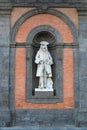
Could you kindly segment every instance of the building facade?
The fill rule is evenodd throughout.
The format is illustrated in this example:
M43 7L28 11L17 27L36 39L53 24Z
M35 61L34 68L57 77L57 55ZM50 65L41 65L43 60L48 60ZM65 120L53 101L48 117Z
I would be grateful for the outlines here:
M77 0L42 0L0 0L0 126L14 126L27 125L68 125L83 126L87 126L87 91L87 56L87 1ZM52 78L53 82L54 94L49 96L49 92L43 95L39 93L39 95L35 95L35 89L38 84L38 80L35 75L36 71L35 56L40 46L39 42L43 40L49 42L48 48L53 58L54 63L52 67L52 72L53 76Z

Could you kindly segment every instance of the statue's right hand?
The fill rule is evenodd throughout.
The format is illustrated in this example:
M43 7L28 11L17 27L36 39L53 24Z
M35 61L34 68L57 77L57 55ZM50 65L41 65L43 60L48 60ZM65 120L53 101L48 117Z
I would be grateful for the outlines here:
M44 62L41 60L40 63L41 64Z

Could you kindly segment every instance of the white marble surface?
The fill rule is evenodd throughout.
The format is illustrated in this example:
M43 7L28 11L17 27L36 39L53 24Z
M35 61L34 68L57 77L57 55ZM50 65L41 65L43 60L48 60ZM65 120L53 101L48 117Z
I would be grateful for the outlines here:
M49 89L44 89L46 88L41 89L39 88L35 88L35 92L49 92L47 91L52 92L53 92L53 88Z
M43 89L47 91L52 89L53 87L52 75L51 66L53 63L53 62L50 52L48 50L47 46L49 43L45 41L41 41L40 43L40 45L41 43L40 48L37 53L35 57L35 63L37 64L37 68L36 77L39 77L39 83L38 88L42 90Z

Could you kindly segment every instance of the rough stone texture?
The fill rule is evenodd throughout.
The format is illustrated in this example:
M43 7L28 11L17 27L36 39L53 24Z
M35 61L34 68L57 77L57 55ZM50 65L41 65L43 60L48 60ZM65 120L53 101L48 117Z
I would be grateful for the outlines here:
M0 14L0 45L9 45L9 37L10 39L9 35L10 27L9 29L10 23L9 24L10 20L9 22L10 18L9 20L10 16L8 15L2 14L4 15ZM5 14L5 11L4 12Z
M0 127L0 130L87 130L87 128L86 127L80 128L76 127L72 125L67 125L63 127L64 126L43 126L36 125L32 126L25 126L27 127L23 126L19 126L9 127Z
M86 88L87 84L87 16L81 16L80 14L79 19L79 28L80 26L79 33L80 33L79 38L79 42L80 46L79 51L79 106L78 121L79 125L84 125L82 126L86 125L87 127L87 102L86 104L87 100L87 86Z
M26 6L31 7L35 6L39 9L46 9L50 7L70 7L68 8L72 7L76 7L77 9L86 10L87 8L87 1L85 0L84 1L80 0L79 1L77 0L72 0L74 1L69 0L65 1L66 0L31 0L33 1L29 0L25 0L27 1L21 0L0 0L0 7L3 8L7 8L13 6L19 6L20 3L20 6L23 6L21 7Z
M9 46L9 42L10 34L9 36L10 31L9 24L10 26L9 19L9 15L5 15L4 13L4 15L0 14L0 126L6 126L10 124L10 119L9 104L9 48L8 44Z
M29 109L31 110L27 109L16 109L16 125L35 125L50 126L64 125L68 124L66 125L74 124L73 111L74 110L66 109L68 110L64 110L60 109L62 110L52 109Z
M10 123L10 114L8 106L9 108L9 48L7 47L8 48L4 47L0 47L0 56L1 54L0 61L0 125L6 126L4 125L8 124L9 121Z
M51 98L54 94L53 89L49 91L50 90L46 90L46 91L40 89L39 91L38 88L35 88L35 94L37 98L41 97L42 98Z
M8 78L9 72L9 60L8 62L9 56L9 48L1 47L0 47L0 56L1 54L0 61L0 100L1 100L0 104L1 106L5 106L5 108L8 104L8 94L9 88L8 84L9 80Z

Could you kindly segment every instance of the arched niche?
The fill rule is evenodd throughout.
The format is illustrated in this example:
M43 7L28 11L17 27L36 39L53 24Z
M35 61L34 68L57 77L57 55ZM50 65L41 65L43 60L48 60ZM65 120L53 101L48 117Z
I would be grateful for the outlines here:
M31 102L38 103L54 103L59 102L63 100L63 98L62 91L63 93L62 84L62 49L57 46L62 43L62 38L59 32L54 28L48 25L40 25L42 26L37 26L37 27L32 29L31 32L29 32L27 39L27 43L31 44L30 45L28 49L27 47L26 54L27 59L26 64L27 62L26 67L27 68L26 75L26 100ZM51 54L52 58L53 58L52 73L53 87L54 91L53 96L36 96L35 93L35 88L37 88L39 83L39 79L36 77L36 73L37 65L35 63L35 56L40 46L40 42L42 41L46 41L49 42L48 49Z

